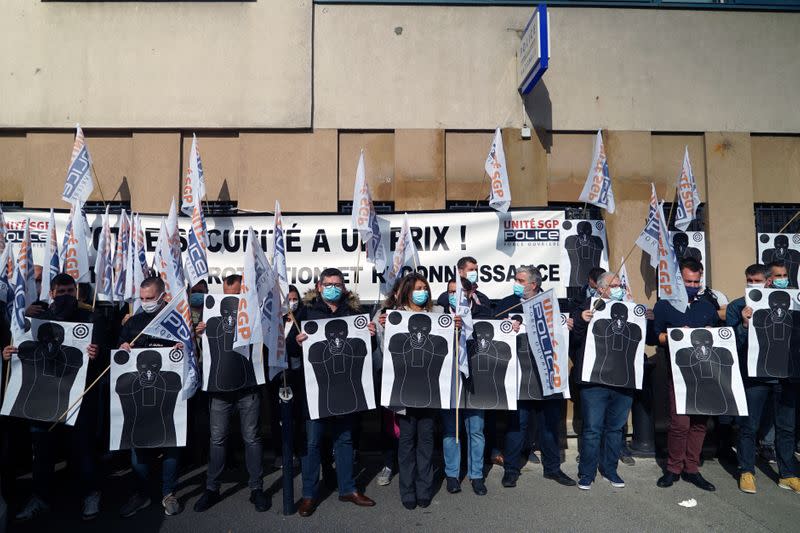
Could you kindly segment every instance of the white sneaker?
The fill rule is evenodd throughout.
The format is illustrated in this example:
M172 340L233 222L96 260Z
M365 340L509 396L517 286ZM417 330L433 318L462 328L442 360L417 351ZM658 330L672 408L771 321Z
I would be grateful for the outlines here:
M393 474L392 469L388 467L384 467L377 476L377 484L380 486L386 486L390 484Z
M99 514L99 506L101 497L101 493L98 491L94 491L85 498L83 503L82 518L85 521L94 520Z
M34 494L25 506L15 517L17 521L27 521L32 519L38 515L44 513L49 512L50 508L47 504L36 496Z

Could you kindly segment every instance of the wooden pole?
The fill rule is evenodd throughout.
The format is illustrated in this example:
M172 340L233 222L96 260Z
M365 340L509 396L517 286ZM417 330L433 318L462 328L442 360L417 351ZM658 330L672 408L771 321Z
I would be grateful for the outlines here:
M678 189L676 186L675 191L675 193L673 199L671 203L670 209L668 217L666 221L667 228L669 228L669 224L671 219L672 219L673 210L676 203L677 197Z
M798 211L779 231L778 233L783 233L786 228L796 219L800 216L800 211Z
M7 362L5 379L4 396L8 393L7 392L10 376L11 363L11 359L10 358Z
M485 180L488 175L485 169L484 170L484 171L480 186L479 192L476 196L476 202L474 207L476 208L478 207L481 195L480 190L483 190L483 185L484 187Z
M357 250L357 256L356 269L354 275L354 279L357 290L360 277L360 272L359 274L360 265L361 251L362 241L359 232L359 236Z
M454 364L454 368L456 375L456 404L455 425L456 431L455 435L456 443L460 442L459 436L460 432L459 425L460 388L460 372L458 363L460 343L460 328L455 328L456 336L456 340Z
M93 387L110 369L111 365L109 364L101 374L93 381L67 409L53 424L47 431L52 431L57 425L81 400Z

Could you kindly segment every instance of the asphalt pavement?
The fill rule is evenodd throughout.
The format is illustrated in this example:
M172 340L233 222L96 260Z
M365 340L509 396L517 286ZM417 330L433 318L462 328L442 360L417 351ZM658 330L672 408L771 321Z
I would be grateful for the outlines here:
M541 465L527 464L516 488L501 487L502 469L494 465L487 473L488 496L474 495L467 479L462 484L462 493L448 494L442 482L441 461L437 461L436 494L429 508L410 511L401 507L396 478L386 487L376 486L375 477L380 466L378 455L364 455L357 467L358 482L378 504L372 508L359 508L352 504L339 502L336 493L326 493L315 514L307 518L282 515L281 471L269 468L264 480L273 506L266 512L257 514L250 503L245 473L240 467L225 472L221 502L202 514L193 512L192 506L202 492L205 475L203 467L182 474L178 494L186 509L179 516L165 517L157 501L149 508L128 519L119 518L118 512L132 485L130 470L115 471L106 481L100 517L92 522L82 522L79 515L80 505L64 471L59 471L56 491L61 495L50 513L28 523L12 523L10 530L23 532L78 531L111 533L142 532L243 532L273 530L282 531L377 531L381 533L399 531L659 531L796 531L800 520L800 495L777 487L774 468L764 463L757 466L758 493L754 495L740 493L735 478L735 465L708 460L702 467L702 474L717 486L716 493L705 492L682 480L667 490L655 486L661 470L655 459L637 459L634 466L619 465L619 472L626 482L626 488L616 489L599 476L588 492L562 486L543 478ZM575 478L577 470L574 451L568 451L563 470ZM16 500L29 489L30 478L21 478L16 485L19 491ZM302 490L299 473L294 474L295 497L298 501ZM697 503L692 508L679 505L692 500Z

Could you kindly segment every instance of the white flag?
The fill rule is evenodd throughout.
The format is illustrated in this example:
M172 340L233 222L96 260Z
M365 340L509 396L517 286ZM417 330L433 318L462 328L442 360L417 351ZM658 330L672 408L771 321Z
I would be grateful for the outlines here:
M20 244L17 260L19 266L20 274L24 280L25 296L26 308L36 301L39 296L36 291L35 277L32 246L30 230L30 219L26 218L25 228L22 240Z
M630 279L628 275L625 263L624 264L624 257L620 267L618 276L622 287L625 291L624 301L630 302L634 301L631 290Z
M147 263L145 246L144 233L141 222L140 216L137 213L135 225L135 236L136 248L137 262L142 275L142 279L146 279L150 273L148 263Z
M387 290L390 290L396 279L401 276L404 267L410 267L416 270L419 263L418 254L410 230L407 214L404 214L403 225L399 234L392 260L392 263L387 273Z
M658 268L660 258L659 253L659 231L658 211L659 207L655 187L651 182L651 193L649 205L649 210L644 228L635 242L641 250L649 255L650 263L653 268Z
M194 133L193 137L186 177L184 183L182 197L181 211L188 216L193 216L194 206L201 203L202 199L205 195L205 182L202 164L196 136Z
M10 320L12 315L14 295L13 274L16 263L13 254L12 245L10 242L0 255L0 304L0 313L5 314L6 319Z
M467 350L467 340L472 337L473 331L473 321L471 313L470 301L468 300L467 296L463 291L462 281L457 277L455 281L456 289L455 297L456 301L455 315L461 316L461 328L459 334L459 350L458 365L459 369L464 376L468 378L470 376L469 367L469 356Z
M56 229L53 209L51 209L45 248L45 261L43 265L42 278L40 296L40 300L50 303L52 299L50 296L51 281L60 271L60 259L58 247Z
M25 311L29 304L26 303L27 281L24 274L21 270L20 262L18 261L14 269L13 286L13 296L11 308L12 308L10 328L14 339L20 339L25 331Z
M659 237L659 261L658 274L659 292L661 299L668 300L673 307L681 312L685 312L688 305L688 296L682 278L678 261L673 248L671 245L662 203L658 209Z
M260 300L258 295L255 254L261 251L255 239L255 233L251 226L248 231L248 236L246 244L242 280L240 291L241 297L239 303L237 314L235 338L232 347L236 350L243 348L249 350L251 346L261 344L263 337L260 319Z
M87 225L86 220L81 211L82 207L81 204L75 204L71 212L71 216L66 229L63 250L62 270L75 279L76 283L86 282L90 281L89 259L87 237Z
M532 357L536 363L542 385L543 395L547 396L568 390L568 347L565 329L555 322L560 316L560 309L558 301L551 289L535 296L523 302L524 321Z
M76 126L76 134L72 154L68 171L62 196L63 200L72 204L83 204L89 197L93 191L94 185L91 167L92 163L80 124Z
M601 131L598 130L596 140L592 164L588 173L587 179L579 199L581 201L606 209L608 213L614 213L615 209L615 204L611 181Z
M202 206L199 201L195 205L192 214L192 225L190 230L187 235L187 256L185 264L186 274L190 286L193 286L200 281L208 278L209 270L207 256L207 235L204 218L202 212Z
M187 399L193 396L199 386L200 372L197 365L194 344L194 336L191 317L191 312L185 288L181 288L143 330L142 334L164 339L169 339L178 343L182 343L184 347L184 357L183 396Z
M131 233L130 222L125 209L122 209L118 222L118 229L113 264L113 278L114 282L113 297L113 301L122 302L126 299L126 283L127 273L130 264L129 260L130 256L129 252L130 236Z
M160 276L165 284L165 294L171 298L180 292L184 286L178 279L176 275L175 259L171 251L168 233L164 219L162 218L160 230L155 252L155 264Z
M284 232L282 222L282 216L279 202L276 199L274 215L273 244L273 248L272 265L279 281L281 291L283 295L288 295L289 287L287 272L287 264L286 260Z
M501 132L498 126L485 163L485 170L490 179L490 186L489 205L496 210L502 212L506 213L511 205L511 191L509 185L508 174Z
M111 247L111 235L109 221L109 207L107 205L98 242L96 257L94 267L97 299L105 301L113 300L113 282L112 277L113 273Z
M173 257L173 261L174 275L182 287L186 282L184 274L180 241L180 233L178 227L178 218L174 196L171 203L166 223L167 233L170 251Z
M678 197L675 226L682 231L686 230L691 222L696 219L696 213L701 200L692 170L687 146L685 150L681 173L678 179L677 190L677 197Z
M359 231L361 241L367 243L367 259L374 263L378 274L386 271L386 255L377 217L368 184L365 177L364 153L362 149L358 163L354 188L352 212L352 227Z

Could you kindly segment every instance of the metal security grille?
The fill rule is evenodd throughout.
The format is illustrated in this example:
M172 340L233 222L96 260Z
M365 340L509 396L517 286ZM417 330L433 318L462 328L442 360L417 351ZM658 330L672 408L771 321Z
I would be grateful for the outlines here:
M796 204L754 204L756 232L761 233L777 233L799 213L800 209L800 205ZM800 233L800 215L783 230L784 233Z
M706 231L705 203L701 203L698 207L697 214L697 218L689 224L686 231ZM668 217L668 227L670 231L679 231L674 224L677 214L676 210L677 206L673 207L673 203L667 203L665 202L663 207L665 216Z
M586 205L578 203L560 202L548 202L548 207L565 210L565 220L578 220L582 219L595 220L602 220L602 209L593 205Z
M474 201L452 200L446 201L446 210L452 212L478 212L492 210L489 204L488 200Z
M381 214L390 214L394 212L394 202L373 202L376 213ZM351 214L353 202L351 201L340 201L338 204L338 214Z

